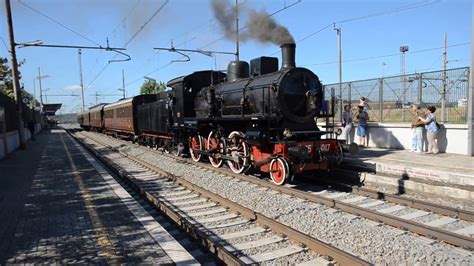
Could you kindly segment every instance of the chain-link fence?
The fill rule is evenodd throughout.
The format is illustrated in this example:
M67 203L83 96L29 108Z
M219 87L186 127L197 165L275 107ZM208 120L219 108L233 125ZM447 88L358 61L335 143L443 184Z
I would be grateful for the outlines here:
M377 122L410 122L412 114L411 104L419 104L424 108L431 106L435 106L437 110L436 115L438 121L448 123L453 123L464 124L467 120L467 108L468 104L467 100L469 84L469 67L453 69L388 77L366 80L347 82L341 83L341 94L339 91L339 83L325 85L326 91L326 100L331 97L331 89L335 92L337 108L336 109L336 120L340 119L339 106L341 102L339 98L340 93L342 97L342 105L351 105L353 109L358 105L361 97L365 97L367 102L367 110L370 121Z

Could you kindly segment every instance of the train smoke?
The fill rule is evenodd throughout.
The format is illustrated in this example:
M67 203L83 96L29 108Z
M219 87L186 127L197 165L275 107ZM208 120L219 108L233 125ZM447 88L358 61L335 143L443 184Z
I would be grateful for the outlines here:
M227 8L228 5L227 1L219 0L212 0L212 6L214 15L227 39L235 40L235 30L236 32L235 23L235 19L236 7L234 6L228 10Z
M279 45L290 43L294 43L294 40L287 28L279 24L264 11L258 11L250 9L248 16L248 20L245 25L249 30L239 34L239 40L246 41L250 39L259 41L260 42L270 42ZM228 0L212 0L212 6L214 15L219 24L220 27L227 39L235 40L235 30L236 32L235 23L235 6L231 5Z
M280 45L290 43L294 43L294 39L286 27L280 25L271 17L264 11L259 11L251 10L249 16L249 21L247 22L247 26L249 30L249 34L251 38L255 39L261 42L271 42L275 44Z

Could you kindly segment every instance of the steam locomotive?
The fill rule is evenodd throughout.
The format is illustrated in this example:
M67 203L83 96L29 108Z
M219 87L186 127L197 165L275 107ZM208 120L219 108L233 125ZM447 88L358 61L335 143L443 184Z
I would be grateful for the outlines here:
M268 173L275 184L280 185L293 178L296 173L313 170L329 170L333 165L342 161L343 153L350 149L330 131L321 131L316 122L317 117L330 115L327 101L323 101L324 97L324 89L316 74L305 68L295 67L295 44L282 44L282 67L278 69L278 59L271 57L260 57L250 61L250 65L244 61L233 61L228 66L227 73L219 71L201 71L170 80L166 85L173 89L153 95L141 95L110 104L97 106L79 115L79 122L83 128L131 140L140 144L178 154L187 154L196 162L206 158L215 167L221 167L225 162L234 173L243 173L252 167L259 171Z

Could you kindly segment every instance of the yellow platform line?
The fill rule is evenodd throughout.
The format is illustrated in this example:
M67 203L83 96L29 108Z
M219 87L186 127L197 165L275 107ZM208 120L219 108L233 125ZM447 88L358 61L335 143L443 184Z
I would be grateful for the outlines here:
M65 150L69 162L73 171L75 177L74 179L80 190L82 200L84 200L85 206L93 226L95 233L97 245L101 248L101 253L98 253L99 257L103 257L105 259L110 263L115 264L120 264L119 259L108 234L107 231L103 225L92 201L92 195L86 187L80 175L77 167L73 160L68 148L63 138L62 134L60 134L60 138Z

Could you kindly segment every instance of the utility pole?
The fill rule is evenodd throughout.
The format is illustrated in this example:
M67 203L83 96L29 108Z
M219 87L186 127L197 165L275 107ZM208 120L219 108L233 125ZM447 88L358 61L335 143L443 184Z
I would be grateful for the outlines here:
M85 108L84 99L84 92L83 81L82 64L82 50L80 49L78 49L79 65L80 83L81 89L82 101L81 112L84 112Z
M338 58L339 78L339 117L342 124L343 117L342 112L343 114L343 110L342 87L342 51L341 40L342 36L341 28L336 28L334 23L334 30L338 31L337 32L338 38Z
M40 96L40 108L42 113L43 105L43 101L42 94L43 96L42 89L42 85L41 80L42 78L40 70L40 67L38 67L38 78L39 82Z
M238 4L238 0L235 0L235 11L236 21L235 19L236 27L236 52L235 57L236 55L236 61L239 61L239 21Z
M125 82L124 69L122 69L122 87L123 97L124 99L126 95L125 90Z
M467 118L468 132L468 156L474 156L474 70L474 58L471 52L471 62L470 71L469 84L467 104L468 104ZM473 51L474 49L474 42L471 42L471 51ZM474 22L474 16L471 21ZM474 10L474 5L473 7L473 12Z
M18 117L18 121L19 141L21 149L26 149L26 144L23 129L24 129L23 124L22 116L21 93L21 88L19 82L18 64L16 57L15 44L13 26L13 22L12 18L10 0L5 0L8 25L9 36L10 42L10 49L12 64L12 73L14 93L16 104Z
M442 79L441 106L441 122L445 122L446 120L446 91L447 79L446 75L447 55L447 49L446 51L447 45L447 37L446 33L444 33L444 37L443 56Z
M33 98L35 102L33 106L33 100L32 102L33 110L35 110L36 106L36 77L34 77L33 80Z
M45 102L47 104L48 104L47 91L51 90L49 89L51 88L48 88L44 90Z

